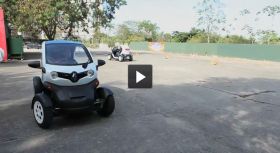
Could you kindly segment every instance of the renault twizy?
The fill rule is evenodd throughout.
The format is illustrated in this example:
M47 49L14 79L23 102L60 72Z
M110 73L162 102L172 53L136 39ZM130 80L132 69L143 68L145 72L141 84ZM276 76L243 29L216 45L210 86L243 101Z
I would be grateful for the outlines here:
M31 105L36 123L42 128L49 128L52 122L53 116L58 112L82 110L83 111L96 111L100 116L107 117L113 113L115 107L115 103L112 91L106 88L99 87L99 82L97 78L98 70L99 67L105 64L105 60L99 60L95 63L90 53L85 46L78 42L60 40L62 41L55 40L57 41L47 41L42 43L42 56L41 61L34 61L29 63L28 65L33 68L39 68L43 72L41 77L37 76L33 78L33 85L35 94Z
M118 47L114 47L112 50L112 52L109 56L108 54L108 58L109 60L114 59L120 61L120 62L125 61L133 61L133 55L132 55L129 47L127 46L120 46Z

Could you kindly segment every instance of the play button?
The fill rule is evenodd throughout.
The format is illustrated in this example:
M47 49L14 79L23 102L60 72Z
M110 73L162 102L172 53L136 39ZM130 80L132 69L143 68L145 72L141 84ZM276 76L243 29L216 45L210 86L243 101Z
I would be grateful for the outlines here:
M147 77L145 77L145 76L140 73L141 72L136 71L136 83L138 83Z
M152 65L129 65L128 68L128 88L152 88Z

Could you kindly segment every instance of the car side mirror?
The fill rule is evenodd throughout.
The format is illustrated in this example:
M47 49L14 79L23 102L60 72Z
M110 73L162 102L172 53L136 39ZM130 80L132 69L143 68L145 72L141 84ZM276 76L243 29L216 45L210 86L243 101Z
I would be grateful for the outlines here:
M103 60L98 60L98 67L105 65L107 63Z
M40 61L33 61L29 63L28 62L28 66L32 68L42 69L41 68L41 66Z

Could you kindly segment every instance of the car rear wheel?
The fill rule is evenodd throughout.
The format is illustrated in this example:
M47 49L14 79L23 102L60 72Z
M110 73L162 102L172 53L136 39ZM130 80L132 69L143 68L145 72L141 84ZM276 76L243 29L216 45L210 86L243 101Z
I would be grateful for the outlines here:
M131 55L130 54L129 61L133 61L133 56Z

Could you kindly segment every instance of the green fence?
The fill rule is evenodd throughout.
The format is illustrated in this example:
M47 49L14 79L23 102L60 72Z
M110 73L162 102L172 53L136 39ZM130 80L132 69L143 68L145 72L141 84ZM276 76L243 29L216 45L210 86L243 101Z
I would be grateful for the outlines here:
M262 45L240 44L216 44L194 43L165 43L165 47L164 51L168 52L181 53L191 54L206 55L214 55L226 57L231 57L244 58L258 60L280 61L280 45ZM148 43L146 42L134 42L130 44L131 49L136 50L149 50Z
M135 50L149 50L148 47L148 43L146 42L134 42L130 43L129 47L130 45L132 49Z
M215 44L199 44L181 43L166 43L165 46L165 51L171 52L184 53L190 54L207 55L217 55L218 53L218 46Z

